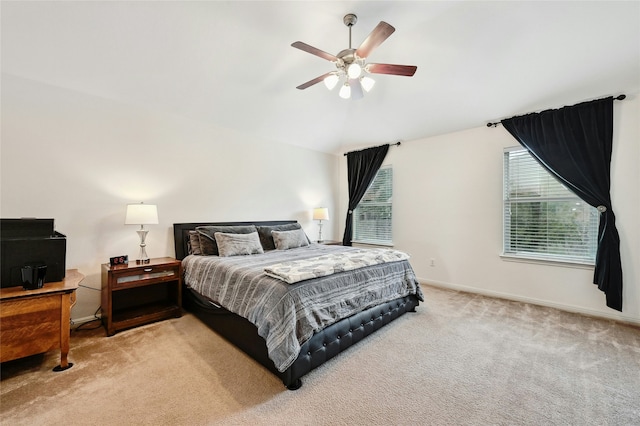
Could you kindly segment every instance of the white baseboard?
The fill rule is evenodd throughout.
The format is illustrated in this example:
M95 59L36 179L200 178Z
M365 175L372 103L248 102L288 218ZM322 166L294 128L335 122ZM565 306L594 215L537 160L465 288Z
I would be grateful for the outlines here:
M640 325L640 319L619 314L597 311L577 306L553 302L545 300L506 293L472 287L450 283L433 280L418 278L418 280L421 284L461 291L471 293L480 294L486 296L510 300L553 308L574 313L577 313L589 316L603 318L632 324L636 325Z

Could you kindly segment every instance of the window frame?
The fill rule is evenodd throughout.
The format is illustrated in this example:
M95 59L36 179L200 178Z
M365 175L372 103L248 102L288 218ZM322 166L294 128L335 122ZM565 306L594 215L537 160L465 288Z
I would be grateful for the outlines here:
M599 214L596 208L586 203L571 191L538 163L528 150L521 146L514 146L503 149L503 174L502 215L503 221L502 232L503 244L501 257L505 260L521 261L531 263L547 263L564 266L591 268L595 265L595 259L597 248L597 242ZM511 227L511 210L514 203L531 203L532 201L543 203L575 203L581 205L584 214L590 215L588 221L589 235L592 240L584 245L590 255L579 255L552 253L514 249L511 246L513 227ZM532 197L510 198L508 186L511 181L509 174L509 155L514 152L520 152L528 155L535 166L561 185L567 192L563 195L555 195ZM549 234L545 233L544 242L550 239Z
M358 205L353 212L353 235L352 242L357 244L383 246L393 246L393 168L391 164L387 164L380 167L375 176ZM361 206L375 206L389 206L389 211L388 226L380 229L387 230L389 237L388 239L383 239L367 238L362 235L359 235L358 228L359 221L358 210ZM385 183L385 187L389 189L391 195L388 199L388 201L378 201L370 202L366 201L369 191L376 186L376 181L383 170L389 170L389 178L390 182Z

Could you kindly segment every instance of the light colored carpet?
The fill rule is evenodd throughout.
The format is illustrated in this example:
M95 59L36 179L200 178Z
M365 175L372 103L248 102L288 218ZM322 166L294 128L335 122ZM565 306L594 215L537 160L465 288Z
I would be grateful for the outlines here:
M172 425L242 424L267 425L409 424L450 425L640 425L640 330L635 327L531 305L424 286L426 300L416 312L404 316L304 377L302 389L288 392L277 378L211 331L190 314L105 337L103 330L73 332L70 359L76 365L63 373L50 371L59 361L55 352L2 364L0 422L4 425Z

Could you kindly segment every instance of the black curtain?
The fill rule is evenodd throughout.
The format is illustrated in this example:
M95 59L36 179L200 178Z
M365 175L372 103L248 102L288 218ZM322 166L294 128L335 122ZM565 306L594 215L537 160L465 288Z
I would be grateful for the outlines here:
M383 162L389 148L389 144L370 148L364 150L351 152L347 153L349 202L343 239L343 245L348 246L352 246L353 226L353 212L364 195L369 186L375 177Z
M610 166L612 151L613 119L613 97L582 103L573 106L515 117L501 121L507 131L536 158L540 164L583 200L598 209L600 216L594 282L606 295L607 306L622 312L622 271L620 253L620 239L615 224L615 219L610 196Z

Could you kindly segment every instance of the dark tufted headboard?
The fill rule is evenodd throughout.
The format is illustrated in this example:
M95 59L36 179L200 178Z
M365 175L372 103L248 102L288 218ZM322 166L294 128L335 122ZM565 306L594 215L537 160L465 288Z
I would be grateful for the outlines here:
M193 231L196 227L203 226L225 226L264 225L279 225L293 223L298 223L294 220L281 220L279 221L264 221L242 222L214 222L192 223L178 223L173 225L174 233L174 237L175 253L176 259L181 260L188 255L189 231Z

